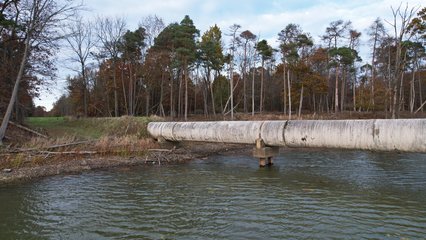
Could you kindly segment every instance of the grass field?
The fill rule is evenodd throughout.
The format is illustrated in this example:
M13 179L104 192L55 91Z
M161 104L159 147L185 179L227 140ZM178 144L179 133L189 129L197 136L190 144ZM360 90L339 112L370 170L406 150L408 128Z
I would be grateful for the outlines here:
M116 118L85 118L55 117L31 117L26 119L25 125L38 132L48 136L48 138L40 137L34 135L29 131L15 126L9 135L7 144L0 148L0 169L5 168L15 168L39 166L59 163L96 156L100 157L111 156L115 156L127 158L131 156L145 156L147 149L158 148L157 143L150 138L147 132L147 123L151 121L163 121L159 118L135 117L124 116Z
M76 119L64 117L31 117L26 120L26 124L31 128L46 134L54 138L68 136L75 137L79 139L98 139L104 136L118 136L131 135L136 136L139 138L147 137L146 125L150 120L150 118L144 117L127 117L111 118L84 118Z

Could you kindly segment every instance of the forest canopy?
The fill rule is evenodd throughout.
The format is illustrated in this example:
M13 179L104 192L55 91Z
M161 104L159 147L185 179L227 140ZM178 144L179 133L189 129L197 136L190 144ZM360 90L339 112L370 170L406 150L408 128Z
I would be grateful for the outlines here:
M321 40L317 41L297 23L289 23L276 31L277 47L237 23L226 29L220 29L214 22L206 32L201 32L188 14L178 21L166 25L161 17L154 15L145 17L136 29L128 29L125 19L117 17L99 17L93 21L67 14L60 20L62 48L66 48L71 55L69 62L76 66L73 75L67 77L67 92L57 100L51 112L55 116L73 115L90 117L156 115L186 119L188 114L217 115L233 116L235 112L256 114L266 112L274 112L290 116L305 113L334 113L348 111L369 112L380 111L388 113L390 117L397 118L401 112L414 113L425 110L426 98L425 87L426 8L412 8L403 5L391 8L394 19L386 22L379 17L371 23L368 29L355 29L349 19L334 20L324 29ZM21 21L22 11L30 1L10 1L0 3L0 85L0 112L4 114L9 103L25 48L26 22ZM58 38L54 25L60 22L54 22L49 30L43 31L43 41L36 39L31 46L12 115L14 119L43 112L32 103L41 85L55 78L56 65L53 60L60 47L52 40ZM368 45L368 55L360 56L360 44ZM361 43L361 35L368 36L368 42ZM56 6L54 0L43 0Z

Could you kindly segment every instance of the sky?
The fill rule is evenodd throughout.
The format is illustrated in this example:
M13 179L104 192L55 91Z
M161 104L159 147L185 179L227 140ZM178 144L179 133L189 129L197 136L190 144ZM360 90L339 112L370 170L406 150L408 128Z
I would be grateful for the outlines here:
M290 23L298 23L304 32L310 33L316 43L320 43L320 36L324 34L326 27L333 21L340 20L351 21L354 29L363 33L361 40L361 52L368 52L368 43L366 35L366 29L378 17L385 21L385 25L389 30L390 26L385 20L391 21L393 19L391 7L396 8L401 5L404 9L407 5L411 9L412 7L421 8L426 6L424 0L314 0L310 1L306 0L117 0L84 0L87 11L82 16L90 19L98 16L123 17L126 21L129 30L135 30L140 22L149 15L156 15L162 18L165 24L179 22L188 14L202 34L215 24L219 25L223 35L229 33L229 27L234 24L240 25L242 31L249 30L260 37L260 39L265 39L273 46L278 46L277 39L278 33ZM55 84L49 86L49 90L44 89L41 93L40 98L35 100L36 105L45 106L47 110L51 109L54 102L65 92L65 77L73 72L60 70ZM66 69L62 66L71 64L61 61L59 69ZM59 55L58 59L63 59Z

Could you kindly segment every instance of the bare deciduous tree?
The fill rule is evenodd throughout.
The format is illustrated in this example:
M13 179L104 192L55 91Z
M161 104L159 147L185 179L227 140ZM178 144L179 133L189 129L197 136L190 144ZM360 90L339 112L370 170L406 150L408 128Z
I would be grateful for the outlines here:
M154 44L154 40L165 27L164 20L156 15L150 15L145 18L142 21L139 25L139 26L144 28L145 29L146 37L146 43L148 48L152 47Z
M251 31L247 30L245 30L240 34L240 38L245 39L242 43L244 53L243 54L242 72L243 82L243 105L244 111L246 114L248 110L247 107L247 102L246 85L246 81L247 69L249 60L248 53L248 49L250 46L250 42L252 42L256 39L256 35L254 35Z
M391 22L387 21L392 28L394 36L394 44L396 49L395 54L395 58L394 69L392 79L393 88L392 111L392 118L395 119L399 111L397 111L398 95L398 86L400 91L399 98L400 96L398 109L401 109L403 102L402 95L403 97L402 91L404 70L406 62L405 61L405 55L402 51L402 45L404 40L409 40L410 37L409 32L409 25L417 10L417 8L409 8L407 4L403 9L401 4L396 10L391 6L393 18Z
M126 23L124 19L119 17L113 18L106 17L102 18L100 16L97 20L97 35L99 40L102 44L101 48L102 48L104 52L112 61L113 74L114 96L114 116L117 117L119 116L118 95L118 90L116 74L115 73L117 65L117 61L120 53L120 43L124 34L126 33Z
M230 28L230 36L232 37L231 41L230 52L230 104L231 120L235 119L234 118L234 93L233 95L234 90L233 81L234 73L233 69L234 65L234 61L235 49L238 44L239 40L239 37L237 36L237 32L241 27L241 26L237 24L233 24Z
M380 42L384 38L386 31L382 22L380 18L377 18L370 26L368 30L368 34L370 37L370 42L372 42L372 49L371 70L371 79L370 83L371 91L370 103L374 108L375 102L375 93L376 75L377 68L376 64L377 48L380 44Z
M1 145L9 122L12 111L18 95L19 87L24 75L30 55L37 48L54 46L57 41L62 38L59 30L64 23L81 8L81 4L75 3L71 0L58 1L52 0L23 0L18 3L19 12L18 10L16 14L20 14L17 24L22 26L25 30L22 34L24 48L18 74L17 74L14 86L7 109L3 118L0 128L0 145Z
M87 62L95 45L95 43L92 32L92 26L90 22L83 22L82 18L78 18L74 21L68 25L68 32L65 33L67 37L65 39L74 56L70 57L70 60L79 64L78 70L74 69L73 70L77 71L81 76L83 83L83 96L84 114L87 118L88 92L87 86L88 86L86 74L87 68Z

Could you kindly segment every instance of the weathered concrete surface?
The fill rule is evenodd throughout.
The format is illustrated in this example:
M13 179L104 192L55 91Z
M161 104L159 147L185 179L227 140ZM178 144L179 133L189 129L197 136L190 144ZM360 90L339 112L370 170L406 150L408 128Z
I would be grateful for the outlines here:
M374 120L337 120L317 121L313 120L307 121L296 121L289 121L284 133L285 142L287 147L315 147L334 148L357 149L374 149L375 145L373 134Z
M409 119L387 120L300 120L278 121L234 121L212 122L152 122L148 124L148 131L155 138L163 138L170 141L195 141L212 142L233 143L254 144L257 138L262 138L267 146L306 147L357 149L385 151L389 151L426 152L426 119Z
M210 142L233 143L238 143L253 144L258 137L263 122L242 122L224 121L222 122L153 122L148 124L148 132L155 138L163 138L170 141L195 141Z

